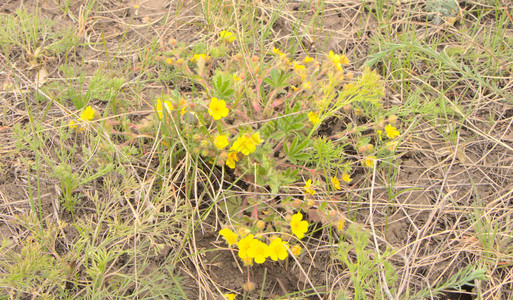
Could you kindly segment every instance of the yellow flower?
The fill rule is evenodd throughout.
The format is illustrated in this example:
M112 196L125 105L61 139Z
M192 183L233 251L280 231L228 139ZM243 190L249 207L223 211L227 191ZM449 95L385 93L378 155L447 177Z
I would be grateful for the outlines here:
M269 248L269 256L273 261L277 261L278 259L283 260L287 259L288 253L286 246L285 248L285 243L283 242L281 238L276 238L270 243Z
M385 131L387 135L388 138L393 139L401 134L399 132L395 127L390 124L389 123L386 127L385 125Z
M260 136L259 132L257 132L252 135L251 134L251 139L254 144L257 145L258 145L263 142L263 139L260 138Z
M349 62L348 58L344 55L334 54L333 51L330 51L328 55L328 59L333 63L338 71L342 71L342 65L347 65Z
M342 180L347 183L349 183L353 180L349 177L351 176L347 174L343 174L342 176Z
M224 228L219 231L219 234L225 239L229 246L237 244L237 241L238 235L234 233L228 228Z
M340 190L341 189L340 182L337 177L334 176L331 180L331 182L334 188L338 190Z
M315 194L315 190L310 189L310 187L312 184L312 182L310 178L309 180L305 182L305 186L304 186L306 193L313 195Z
M229 112L229 110L226 106L226 102L223 100L218 100L217 98L213 97L209 105L209 113L213 118L215 120L219 120L222 118L227 116Z
M78 127L77 123L73 120L71 120L68 124L68 126L74 129Z
M195 63L199 63L200 61L207 62L211 59L210 58L208 55L204 54L194 54L194 55L190 60L190 61Z
M241 136L237 138L237 139L230 148L230 151L237 151L243 153L244 155L248 155L256 150L256 147L251 138L246 135Z
M307 55L304 59L303 62L305 64L306 64L310 63L314 61L314 58L311 57Z
M259 132L256 133L250 136L247 133L237 138L237 139L230 148L230 151L237 151L243 153L244 155L248 155L255 151L256 150L256 146L264 141L259 137Z
M381 139L382 135L382 130L377 130L376 133L379 139Z
M181 110L180 113L181 117L182 116L186 113L188 112L188 105L184 105Z
M174 61L172 58L167 58L165 61L166 64L170 66L173 65Z
M250 258L247 253L249 248L250 248L251 242L254 238L253 234L250 234L240 240L239 241L237 245L238 245L238 256L243 260L247 260L245 259Z
M372 168L376 159L374 156L367 156L369 157L365 158L364 163L365 166L370 168L371 166Z
M234 74L232 75L235 82L237 82L242 80L243 79L236 74Z
M233 152L228 153L228 156L226 161L226 165L232 169L236 168L235 167L236 162L238 162L237 152L235 151L231 151Z
M224 296L226 300L235 300L236 295L232 293L227 293L222 296Z
M336 226L339 231L342 232L345 226L345 221L342 217L337 223L337 226Z
M299 71L297 72L303 71L305 70L305 66L300 64L301 63L294 62L293 64L295 71Z
M293 215L290 224L292 233L296 235L299 239L303 239L304 235L308 230L308 222L303 220L302 221L303 216L302 214L298 212L297 214Z
M313 112L309 112L308 114L308 118L310 122L314 125L318 124L319 122L320 124L320 119L317 113Z
M300 64L301 63L295 62L293 64L294 71L302 80L306 80L306 73L305 66Z
M235 37L233 33L229 31L224 31L224 30L220 32L220 36L221 40L230 42L230 43L234 41L235 39Z
M95 116L95 112L93 108L91 106L87 106L85 110L80 114L80 119L84 120L85 121L91 121L93 120Z
M222 149L226 147L229 143L228 139L226 135L219 135L215 137L214 144L218 149Z
M265 262L265 260L269 255L269 246L261 241L256 239L252 239L250 245L249 249L247 249L247 256L253 258L256 263L260 264Z
M163 115L164 107L169 114L174 108L174 107L170 101L165 99L164 104L161 99L157 99L156 107L155 108L159 118L163 118Z
M308 90L312 89L311 88L311 84L308 80L308 82L304 82L302 85L303 89Z
M292 254L297 257L298 256L302 253L302 248L298 245L294 245L291 249Z
M283 53L277 48L276 49L273 45L273 53L279 55Z

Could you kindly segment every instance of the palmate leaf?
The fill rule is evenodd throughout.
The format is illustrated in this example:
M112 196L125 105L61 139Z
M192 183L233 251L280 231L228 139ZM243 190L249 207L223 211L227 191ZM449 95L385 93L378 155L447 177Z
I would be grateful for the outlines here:
M303 137L301 142L299 136L296 136L290 144L286 143L284 145L284 151L286 155L289 160L290 161L295 164L299 161L304 161L308 159L311 155L306 150L310 143L309 139Z
M233 83L233 77L227 74L221 73L217 73L213 78L213 83L212 81L214 92L214 96L221 99L225 99L230 97L234 94Z
M277 194L282 186L289 185L296 182L297 178L298 170L291 171L289 170L280 172L274 169L270 169L267 179L262 183L265 185L271 187L271 194Z
M288 86L288 80L290 76L290 75L286 73L275 68L271 70L270 75L270 79L269 77L264 79L264 82L268 84L277 90L280 90Z

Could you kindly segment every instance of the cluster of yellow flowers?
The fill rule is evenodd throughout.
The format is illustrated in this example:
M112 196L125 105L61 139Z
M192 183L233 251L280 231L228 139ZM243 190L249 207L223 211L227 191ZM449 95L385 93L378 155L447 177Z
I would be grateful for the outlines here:
M169 117L175 108L171 101L169 100L163 100L159 98L156 100L155 107L155 112L156 112L159 119L163 119L164 117L164 111ZM189 113L192 115L196 114L194 112L189 110L190 108L185 99L181 98L178 102L178 108L182 107L181 108L180 111L180 115L182 116L187 113Z
M315 193L315 190L314 190L310 188L312 185L312 181L313 180L309 179L305 182L305 184L304 188L306 193L312 195L316 194Z
M168 100L164 100L164 103L160 98L156 100L155 110L161 120L163 117L164 108L166 111L169 115L174 108L173 104Z
M330 67L326 69L324 65L322 69L329 72L331 78L334 74L336 79L341 82L344 78L351 79L352 77L351 73L344 74L342 73L343 69L342 66L349 64L349 59L344 55L334 54L334 52L330 51L327 56L329 64L326 66ZM294 69L295 73L299 75L303 81L302 86L303 90L308 90L312 88L310 81L306 81L306 77L303 65L297 64L295 61L294 65ZM308 117L309 121L314 125L320 124L321 120L320 115L322 115L322 107L320 112L309 112ZM309 63L314 62L314 59L308 56L302 62L306 64ZM337 72L335 74L331 71L328 70L334 66ZM291 87L295 90L298 88Z
M260 138L260 133L258 132L251 135L248 133L243 134L239 136L229 149L229 151L226 155L226 165L234 170L235 164L239 161L239 157L238 153L245 155L249 155L255 151L257 146L264 141ZM214 143L215 147L221 150L225 148L229 145L229 141L228 136L224 135L217 135L214 139Z
M398 129L394 125L397 121L397 116L391 115L388 119L389 124L384 127L385 134L388 139L393 140L386 143L386 148L390 151L394 151L395 147L398 145L398 141L394 139L401 135ZM377 158L373 156L369 156L364 159L363 165L369 168L373 166ZM376 130L376 133L379 140L381 140L383 135L383 130Z
M253 261L259 264L264 263L268 257L273 261L284 260L288 257L288 243L277 237L273 238L268 245L257 238L252 234L248 234L239 239L239 234L237 234L228 228L224 228L218 232L225 240L229 246L237 245L239 258L243 261L245 265L252 265ZM301 219L303 218L302 213L298 213L293 215L290 222L291 232L298 237L297 238L302 239L308 230L308 222ZM289 249L295 255L299 255L301 252L301 247L296 245Z
M194 54L190 61L194 63L208 62L212 59L211 58L209 55L205 54Z
M260 137L260 132L252 133L244 133L240 134L229 149L227 153L222 154L221 157L226 160L226 165L233 169L241 157L237 153L247 156L254 152L259 144L260 145L263 141ZM230 111L225 100L212 97L208 106L208 114L216 121L220 120L223 118L227 117ZM169 115L174 108L173 104L168 100L156 99L155 110L160 120L164 117L164 112ZM224 134L219 134L214 137L213 144L217 149L222 150L230 144L229 137ZM188 111L188 106L184 99L180 99L180 105L182 108L180 114L183 115ZM209 143L203 140L202 147L204 147ZM196 59L203 59L203 57L199 57Z
M95 112L93 108L91 106L87 106L81 113L79 117L79 121L85 122L89 122L95 119ZM80 125L75 121L73 120L69 122L68 126L74 129L78 127ZM81 128L83 128L82 125Z
M241 153L246 156L252 153L256 150L256 146L262 143L263 141L260 137L259 132L250 135L249 133L241 134L228 150L231 151L227 154L226 161L226 165L231 168L235 168L235 164L239 159L237 152ZM214 120L219 120L225 117L229 114L229 110L226 106L226 102L223 100L219 100L214 97L211 101L209 105L209 113ZM214 141L214 145L219 149L223 149L229 145L229 141L227 135L217 135Z
M311 179L310 179L305 182L305 183L304 187L303 187L306 194L313 195L317 192L313 189L314 187ZM341 184L339 179L335 176L331 178L331 183L333 187L337 190L341 190ZM352 179L349 174L343 173L341 177L342 181L349 183L353 180Z
M397 116L393 115L391 115L388 119L389 124L387 124L384 128L386 136L390 139L394 139L400 135L400 133L394 125L397 121ZM379 138L381 138L383 132L381 131L383 130L377 130L376 132Z
M333 186L336 190L341 190L341 184L339 180L336 176L335 176L331 178L331 182ZM343 181L347 183L350 183L352 180L349 174L344 173L341 178L342 178Z
M309 121L314 125L316 125L320 123L320 119L318 115L318 113L314 112L309 112L308 115Z
M223 31L220 32L220 39L221 41L225 41L231 43L235 40L235 37L233 33L232 32L223 30Z
M396 127L395 127L390 124L389 123L386 127L385 125L385 131L388 138L393 139L398 136L400 135L400 134Z
M290 61L286 55L280 49L273 47L273 53L279 56L280 60L287 66L291 64Z
M237 139L230 148L230 151L235 151L240 152L245 155L248 155L252 153L256 150L256 146L263 142L263 141L260 137L260 135L258 131L256 134L250 135L247 133L243 135L238 137Z
M333 51L330 51L328 55L328 60L334 64L337 71L341 71L343 70L342 65L346 65L349 64L349 60L345 55L341 55L337 54L335 55Z

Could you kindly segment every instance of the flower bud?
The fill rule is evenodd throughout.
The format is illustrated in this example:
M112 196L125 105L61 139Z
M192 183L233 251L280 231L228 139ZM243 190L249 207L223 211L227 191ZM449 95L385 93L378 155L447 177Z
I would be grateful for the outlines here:
M260 230L264 229L265 227L265 222L262 220L258 220L256 223L256 227Z
M201 141L202 138L200 134L194 134L193 137L192 137L195 142L197 142Z
M359 152L368 152L372 151L374 147L373 146L372 144L365 144L367 145L363 145L359 147Z
M239 227L238 234L242 237L243 237L249 234L250 233L252 232L247 228L245 227L241 227L240 229Z
M255 284L253 282L247 281L247 282L243 284L243 290L246 292L252 292L255 288Z
M236 62L240 61L242 58L243 57L241 53L238 53L236 54L232 57L232 59L235 63Z

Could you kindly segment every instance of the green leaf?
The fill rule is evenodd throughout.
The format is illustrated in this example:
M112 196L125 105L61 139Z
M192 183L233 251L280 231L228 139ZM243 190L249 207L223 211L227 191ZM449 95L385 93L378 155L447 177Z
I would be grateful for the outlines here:
M228 74L222 73L217 73L213 78L212 84L213 86L214 91L213 95L218 98L221 99L226 99L230 97L234 94L233 83L233 77Z
M284 145L284 151L290 161L295 164L299 161L303 161L307 160L310 156L310 154L306 152L306 148L308 147L310 142L308 138L296 136L290 144L286 143ZM299 140L302 139L304 140Z

